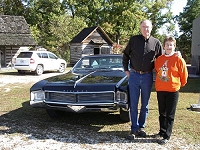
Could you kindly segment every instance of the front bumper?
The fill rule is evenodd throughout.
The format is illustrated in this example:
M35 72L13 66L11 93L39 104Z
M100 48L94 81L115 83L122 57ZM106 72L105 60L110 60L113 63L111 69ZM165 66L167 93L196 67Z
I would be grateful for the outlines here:
M42 92L44 91L33 91L32 93L31 91L31 96L30 105L33 107L37 107L49 109L61 110L73 112L80 112L97 111L108 112L118 110L119 108L123 108L128 110L128 103L127 96L125 92L116 92L116 93L112 91L96 92L97 93L91 92L62 92L48 91Z

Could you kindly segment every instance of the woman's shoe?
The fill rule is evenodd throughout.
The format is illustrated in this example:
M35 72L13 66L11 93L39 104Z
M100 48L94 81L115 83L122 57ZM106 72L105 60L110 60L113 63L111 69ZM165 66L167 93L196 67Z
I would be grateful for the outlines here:
M168 143L168 141L170 140L166 139L162 138L164 139L158 140L158 144L163 145L167 143Z

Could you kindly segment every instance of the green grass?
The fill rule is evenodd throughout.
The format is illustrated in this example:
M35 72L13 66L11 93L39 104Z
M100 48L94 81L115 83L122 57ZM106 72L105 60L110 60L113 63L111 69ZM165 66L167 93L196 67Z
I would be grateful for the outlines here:
M188 82L184 88L183 86L180 90L179 100L176 111L175 120L173 128L173 136L174 136L187 139L188 142L195 142L193 143L199 142L200 138L200 112L192 111L189 109L192 103L193 104L198 104L200 97L200 80L199 78L197 79L189 79ZM159 130L158 123L158 111L156 95L155 89L153 88L151 95L150 107L150 111L147 123L147 128L149 132L155 131L155 129Z
M1 129L4 127L9 128L10 133L16 134L17 133L23 133L35 134L36 137L40 135L34 130L36 128L41 130L40 136L45 135L44 130L49 129L52 127L58 128L62 130L66 130L66 128L76 134L78 134L74 132L80 132L80 130L84 130L90 133L95 132L116 135L120 137L125 137L129 133L130 129L130 122L126 123L120 121L119 114L117 113L113 113L109 114L105 113L84 113L82 114L66 113L65 117L58 119L53 119L49 117L44 109L37 109L29 107L29 90L31 85L25 84L9 84L0 88L0 122L4 122L4 125L0 125L1 132L8 132ZM180 94L179 101L177 108L174 126L173 131L173 136L186 139L190 143L198 143L200 140L200 113L193 111L188 110L191 104L197 104L199 100L200 96L200 79L189 79L186 86L180 90ZM158 117L158 111L156 95L154 88L153 87L152 91L149 110L149 115L147 121L146 130L147 134L152 134L157 133L159 128ZM5 92L5 88L10 88L11 91Z

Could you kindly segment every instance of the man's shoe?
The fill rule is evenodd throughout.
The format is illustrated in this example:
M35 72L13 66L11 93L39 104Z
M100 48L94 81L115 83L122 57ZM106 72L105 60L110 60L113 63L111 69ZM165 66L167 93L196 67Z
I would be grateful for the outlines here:
M136 132L131 132L127 137L128 140L133 140L137 137L135 136L138 136L138 131L134 131Z
M158 144L163 145L167 143L168 143L168 141L170 140L166 139L162 138L164 139L158 140Z
M140 128L138 131L138 136L145 138L146 138L146 131L145 133L144 128Z

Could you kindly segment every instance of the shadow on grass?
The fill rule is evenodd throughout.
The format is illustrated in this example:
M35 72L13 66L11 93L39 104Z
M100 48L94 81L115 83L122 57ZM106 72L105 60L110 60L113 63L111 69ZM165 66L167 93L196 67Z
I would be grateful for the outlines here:
M0 72L0 75L21 75L17 72L13 71L8 71L10 72Z
M125 123L120 120L118 113L67 113L61 118L57 119L53 119L49 117L44 109L32 108L29 105L29 101L23 103L21 108L11 111L0 116L0 134L25 134L28 139L36 140L40 140L51 139L61 142L76 143L89 144L110 142L109 143L115 142L113 143L127 143L131 142L148 143L153 143L157 141L149 136L145 139L139 138L133 141L126 140L126 138L130 130L130 123Z
M37 73L33 72L28 72L19 74L17 71L3 71L5 72L0 72L0 75L10 75L14 76L12 75L17 76L28 76L33 75L31 76L35 75L33 76L39 76L35 74ZM44 72L42 73L44 74L55 73L59 73L55 71L46 71Z

